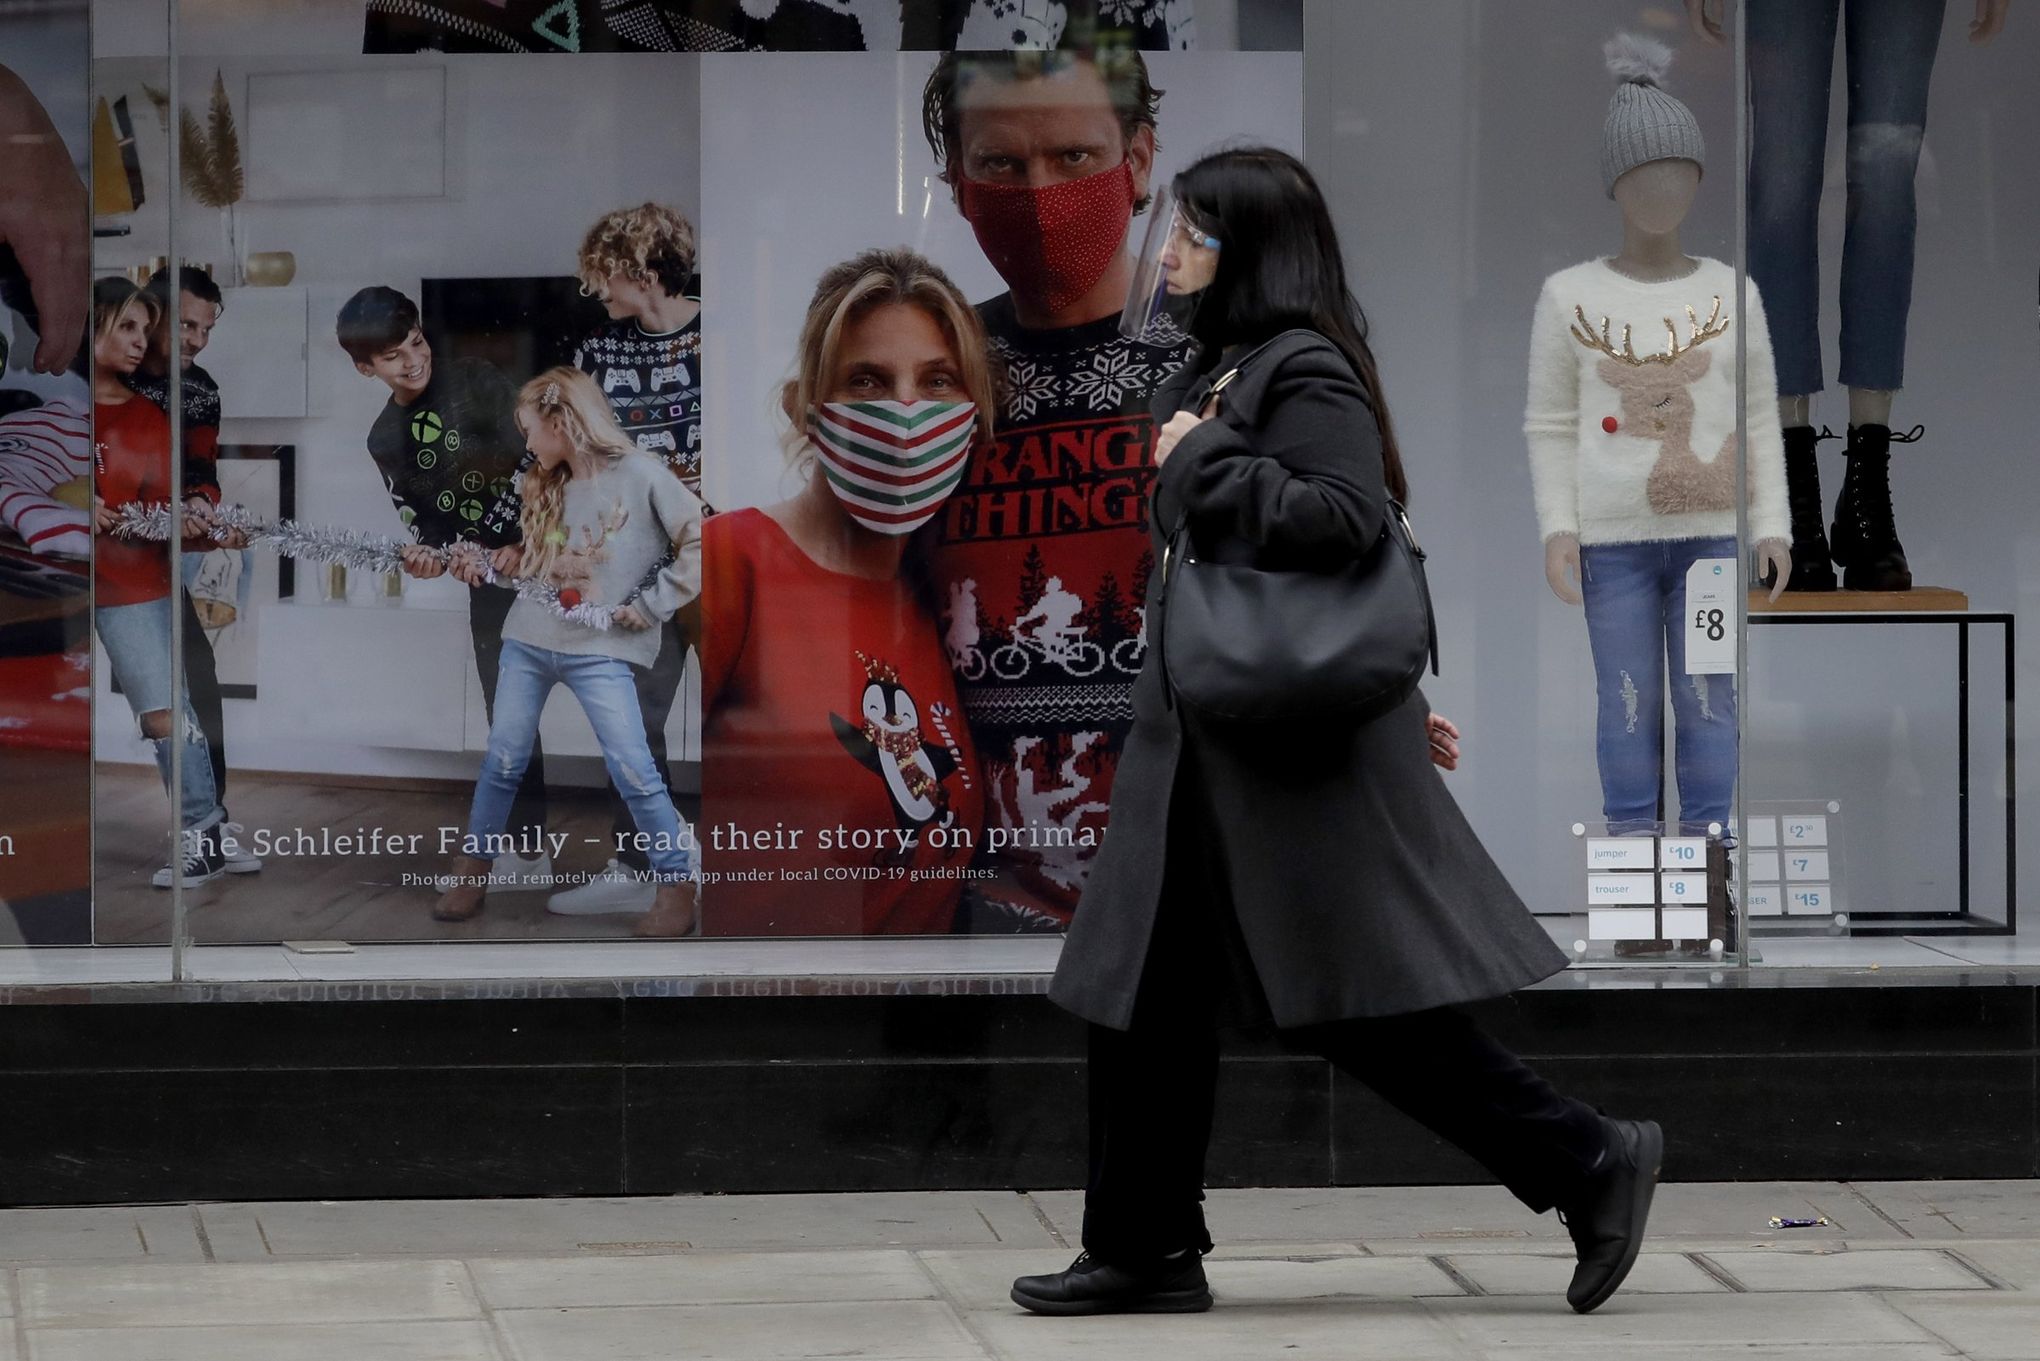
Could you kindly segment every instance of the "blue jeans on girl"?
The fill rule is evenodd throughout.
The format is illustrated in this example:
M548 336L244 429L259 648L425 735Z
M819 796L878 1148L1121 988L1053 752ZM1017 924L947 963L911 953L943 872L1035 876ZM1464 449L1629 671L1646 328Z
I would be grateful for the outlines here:
M1736 539L1727 537L1582 547L1582 590L1598 691L1597 759L1603 788L1605 817L1613 834L1644 832L1658 824L1662 773L1664 697L1669 659L1681 831L1703 836L1712 821L1729 828L1738 754L1738 715L1734 676L1685 674L1684 626L1686 573L1697 560L1741 556Z
M138 722L144 714L172 711L171 600L167 598L130 605L100 607L94 611L95 624L111 670ZM149 739L167 791L171 786L171 750L173 737L182 737L181 784L174 794L178 805L179 827L187 832L211 828L225 819L218 798L210 747L191 704L188 692L181 699L171 737Z
M1916 226L1915 177L1923 136L1930 81L1946 0L1749 0L1746 18L1752 127L1748 209L1749 270L1761 294L1773 342L1779 392L1785 396L1806 396L1823 389L1817 244L1837 19L1844 15L1847 71L1846 223L1840 287L1841 341L1839 380L1846 387L1874 390L1900 389L1913 275Z
M619 658L561 653L507 639L503 641L488 748L477 783L463 852L489 860L491 840L503 834L535 744L545 702L555 685L565 684L581 705L594 730L610 780L623 794L640 833L652 840L647 855L653 875L666 883L692 877L691 835L682 824L648 745L632 668Z

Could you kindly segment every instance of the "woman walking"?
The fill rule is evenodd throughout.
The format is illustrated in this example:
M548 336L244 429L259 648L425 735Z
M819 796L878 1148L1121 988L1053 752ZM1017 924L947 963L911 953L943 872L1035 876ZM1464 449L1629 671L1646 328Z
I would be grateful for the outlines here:
M1050 996L1090 1024L1090 1155L1082 1255L1064 1272L1016 1280L1013 1300L1038 1313L1196 1312L1212 1303L1200 1259L1211 1247L1200 1206L1223 1023L1272 1028L1288 1048L1322 1056L1477 1159L1534 1212L1559 1209L1579 1251L1568 1302L1583 1314L1604 1302L1626 1277L1640 1246L1663 1148L1656 1124L1608 1119L1554 1089L1454 1007L1503 995L1560 971L1566 963L1483 849L1434 769L1422 694L1376 720L1241 726L1203 719L1167 695L1154 648L1134 689L1135 722L1115 784L1109 834L1075 917ZM1176 218L1159 262L1201 348L1155 396L1158 471L1152 515L1158 561L1179 518L1199 559L1277 570L1333 569L1370 551L1406 484L1361 313L1349 290L1332 222L1314 179L1294 156L1248 148L1205 157L1175 180ZM1162 620L1164 583L1150 586L1149 620Z

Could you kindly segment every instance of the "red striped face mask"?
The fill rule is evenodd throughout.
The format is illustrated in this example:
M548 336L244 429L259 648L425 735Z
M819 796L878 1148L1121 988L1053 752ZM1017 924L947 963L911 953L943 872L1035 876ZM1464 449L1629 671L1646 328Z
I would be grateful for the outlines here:
M886 401L817 404L810 413L809 433L830 490L855 522L877 533L896 536L910 533L931 519L965 476L977 426L975 404L925 400L904 402Z

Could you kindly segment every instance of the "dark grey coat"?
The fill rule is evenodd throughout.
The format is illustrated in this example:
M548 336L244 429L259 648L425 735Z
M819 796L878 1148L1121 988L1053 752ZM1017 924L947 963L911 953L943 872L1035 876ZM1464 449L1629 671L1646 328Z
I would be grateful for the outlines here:
M1212 865L1213 894L1236 920L1234 973L1249 965L1274 1023L1284 1027L1402 1013L1503 995L1561 970L1567 963L1486 853L1431 763L1422 694L1370 724L1315 723L1266 727L1211 723L1166 702L1156 647L1150 649L1133 691L1135 721L1114 779L1109 827L1076 912L1050 993L1061 1006L1099 1025L1128 1028L1158 912L1200 910L1161 898L1167 865L1187 884L1186 862ZM1199 557L1282 570L1347 561L1373 545L1383 526L1386 499L1379 427L1362 388L1341 353L1321 337L1287 338L1256 357L1222 393L1220 413L1180 441L1158 475L1151 515L1157 561L1170 528L1186 508ZM1205 404L1212 381L1241 358L1231 351L1204 377L1188 366L1163 385L1152 406L1157 423ZM1171 799L1197 799L1201 806L1180 808L1173 829L1206 828L1207 845L1171 846ZM1151 634L1158 636L1164 586L1156 572L1147 597Z

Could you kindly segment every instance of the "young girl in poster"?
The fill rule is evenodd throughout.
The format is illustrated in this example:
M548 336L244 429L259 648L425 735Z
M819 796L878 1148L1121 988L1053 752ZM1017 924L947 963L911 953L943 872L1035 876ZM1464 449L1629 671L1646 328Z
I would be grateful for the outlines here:
M911 251L869 251L828 271L820 280L802 328L796 375L781 392L801 491L772 506L721 513L707 521L702 612L704 804L716 829L705 852L713 886L704 906L705 935L939 933L951 931L983 817L982 779L958 701L915 531L930 522L959 483L996 407L984 330L974 310L942 271Z
M121 506L160 506L173 498L170 425L162 410L134 393L122 380L139 368L162 307L154 297L125 279L108 277L94 285L91 345L95 435L93 517L98 536L94 562L95 626L113 674L153 750L167 790L171 782L173 741L183 744L176 790L181 844L166 870L154 876L158 886L198 887L226 871L217 831L224 818L215 787L210 752L187 696L180 696L179 717L172 718L171 564L167 545L113 535ZM185 540L186 551L203 551L219 546L202 535ZM186 528L203 529L198 517L189 517Z
M561 590L563 602L612 606L614 626L606 630L571 621L522 596L508 612L490 737L452 885L439 898L434 914L441 921L466 921L482 911L491 863L506 849L504 831L551 690L562 683L575 695L594 729L609 775L626 799L658 887L648 919L662 923L669 934L684 934L694 926L696 857L692 833L680 819L645 737L632 671L651 666L659 647L659 626L698 594L701 576L701 504L661 460L638 449L617 424L598 385L576 367L548 369L522 388L514 417L533 460L519 480L521 544L497 550L488 562L499 577L535 577ZM459 553L451 570L472 584L483 576L481 550Z

